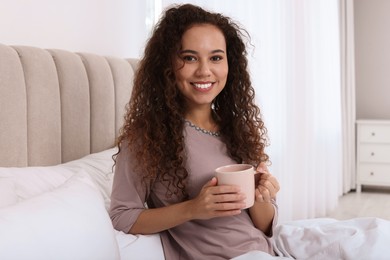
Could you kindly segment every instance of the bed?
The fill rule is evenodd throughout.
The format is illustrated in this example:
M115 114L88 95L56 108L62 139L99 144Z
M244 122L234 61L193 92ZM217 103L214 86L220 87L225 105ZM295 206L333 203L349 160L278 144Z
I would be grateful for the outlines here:
M135 236L114 230L107 212L110 202L112 180L114 173L112 156L116 151L115 140L123 121L124 108L130 97L134 72L137 66L137 60L102 56L89 53L76 53L64 50L39 48L28 46L11 46L0 44L0 259L38 259L103 259L165 259L158 234ZM314 219L280 223L276 228L273 241L276 253L282 258L311 259L385 259L390 257L390 222L377 218L360 218L343 221L332 219ZM275 259L277 257L254 251L235 258L239 260L254 259Z

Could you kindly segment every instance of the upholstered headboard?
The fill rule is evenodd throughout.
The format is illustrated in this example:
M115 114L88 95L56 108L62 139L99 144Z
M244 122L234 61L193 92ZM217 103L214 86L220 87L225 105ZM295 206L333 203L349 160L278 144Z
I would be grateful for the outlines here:
M132 82L137 60L132 59L110 58L88 53L75 53L63 50L53 49L43 49L25 46L8 46L0 44L0 166L40 166L53 165L76 159L88 154L101 151L113 147L118 131L122 124L125 106L129 99L132 88Z

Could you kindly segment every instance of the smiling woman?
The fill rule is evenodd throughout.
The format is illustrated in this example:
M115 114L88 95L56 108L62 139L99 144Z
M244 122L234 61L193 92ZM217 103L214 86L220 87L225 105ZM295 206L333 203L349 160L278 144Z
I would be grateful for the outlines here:
M269 133L270 146L266 150L272 161L270 168L283 187L278 196L278 204L280 208L280 221L314 217L322 217L333 210L344 187L345 193L355 186L354 155L354 113L347 114L344 99L354 100L353 89L342 88L340 81L342 69L353 69L353 63L341 69L340 61L346 56L340 54L340 30L339 15L344 15L338 5L346 1L332 0L327 1L293 0L289 1L277 0L245 0L245 4L235 0L220 1L216 0L193 0L189 1L171 0L155 0L160 3L163 9L174 3L191 2L230 16L240 21L251 35L251 41L248 47L248 59L253 85L256 92L256 102L262 108L263 118ZM353 48L348 47L346 50L353 53ZM348 28L347 33L353 32L353 28ZM353 36L346 42L353 43ZM348 77L353 78L353 74L347 73ZM236 65L229 64L229 70Z
M248 72L244 31L230 18L217 13L212 13L193 5L186 4L169 8L164 13L146 46L144 56L140 61L134 82L132 96L127 107L125 122L119 137L110 213L115 228L130 234L160 234L166 259L230 259L256 249L273 255L272 245L270 241L277 218L276 195L279 190L279 182L267 170L268 155L263 151L267 143L266 129L260 115L260 109L254 104L254 92ZM261 174L254 184L252 195L255 203L247 208L245 192L235 185L219 185L214 170L223 165L245 163L256 167Z

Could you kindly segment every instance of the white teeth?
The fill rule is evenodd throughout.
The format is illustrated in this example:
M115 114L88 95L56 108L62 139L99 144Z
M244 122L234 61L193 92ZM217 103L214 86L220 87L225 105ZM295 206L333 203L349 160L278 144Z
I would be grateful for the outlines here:
M197 88L203 89L207 89L207 88L211 87L212 83L200 84L198 84L194 83L193 85Z

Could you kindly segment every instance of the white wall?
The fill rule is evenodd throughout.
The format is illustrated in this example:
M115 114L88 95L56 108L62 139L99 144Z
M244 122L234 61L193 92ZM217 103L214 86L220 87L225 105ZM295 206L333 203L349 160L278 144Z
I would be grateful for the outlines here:
M90 52L103 55L122 57L139 57L148 34L145 19L150 1L138 0L0 0L0 43L10 45L28 45L43 48L56 48L79 52Z

